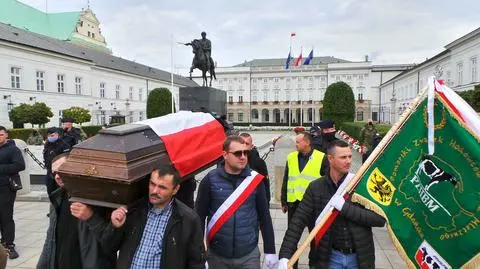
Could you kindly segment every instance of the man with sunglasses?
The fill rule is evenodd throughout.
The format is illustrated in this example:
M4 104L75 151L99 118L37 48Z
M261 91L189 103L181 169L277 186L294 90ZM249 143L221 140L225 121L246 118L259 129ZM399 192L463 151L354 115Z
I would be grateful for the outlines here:
M304 132L299 132L295 138L297 150L288 154L287 159L282 186L281 195L282 210L284 213L288 213L288 226L290 227L292 222L293 216L301 201L310 182L326 174L328 169L328 162L324 153L312 148L312 137L310 133ZM294 269L298 268L298 262L293 267ZM309 227L310 231L313 227Z
M223 147L223 158L225 162L215 169L209 172L201 182L199 188L195 208L202 221L207 218L208 224L206 233L208 248L207 260L210 268L261 269L260 253L258 246L258 236L260 227L264 243L265 263L269 269L273 269L279 259L275 253L274 232L266 195L265 187L262 183L263 176L247 167L249 151L245 142L240 136L229 136L225 141Z

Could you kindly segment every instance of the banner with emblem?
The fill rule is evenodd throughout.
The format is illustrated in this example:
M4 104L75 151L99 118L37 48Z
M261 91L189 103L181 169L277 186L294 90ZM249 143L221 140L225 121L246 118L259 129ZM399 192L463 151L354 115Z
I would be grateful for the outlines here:
M478 114L471 115L473 110L450 89L439 81L435 81L434 120L434 154L428 155L428 135L427 102L426 96L418 98L403 117L403 122L386 136L387 141L383 141L368 160L352 198L385 217L388 221L388 230L398 251L410 268L480 268L480 135L476 128L480 127Z

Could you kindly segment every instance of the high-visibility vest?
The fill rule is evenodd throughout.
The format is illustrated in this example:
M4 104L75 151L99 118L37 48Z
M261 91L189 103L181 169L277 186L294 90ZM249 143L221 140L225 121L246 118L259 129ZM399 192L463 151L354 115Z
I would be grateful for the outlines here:
M319 151L314 149L308 161L302 171L299 170L298 151L292 152L287 156L288 171L287 192L287 202L301 201L308 186L313 180L320 178L320 171L325 154Z

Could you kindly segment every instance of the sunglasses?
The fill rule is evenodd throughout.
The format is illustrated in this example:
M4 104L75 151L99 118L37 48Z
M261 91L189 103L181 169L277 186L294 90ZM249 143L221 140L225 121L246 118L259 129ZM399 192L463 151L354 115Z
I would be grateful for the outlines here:
M234 156L238 158L242 157L243 154L245 157L249 157L248 156L250 152L250 150L238 150L240 151L228 152L229 153L230 153L234 155Z

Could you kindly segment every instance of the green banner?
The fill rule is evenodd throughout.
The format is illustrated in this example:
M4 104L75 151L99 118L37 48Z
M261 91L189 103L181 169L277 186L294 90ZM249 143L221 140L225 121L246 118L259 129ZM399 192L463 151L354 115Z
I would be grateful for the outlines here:
M468 131L441 100L435 99L435 154L428 157L427 120L427 101L423 100L376 159L365 172L355 191L354 199L360 202L385 217L389 224L388 228L397 249L410 267L423 268L480 268L480 262L480 145L479 137Z

